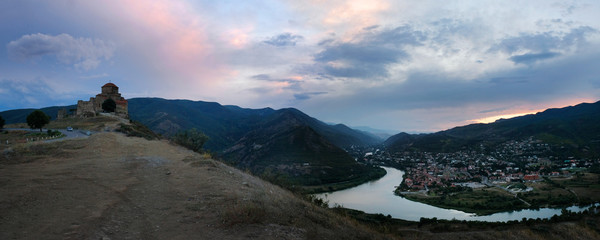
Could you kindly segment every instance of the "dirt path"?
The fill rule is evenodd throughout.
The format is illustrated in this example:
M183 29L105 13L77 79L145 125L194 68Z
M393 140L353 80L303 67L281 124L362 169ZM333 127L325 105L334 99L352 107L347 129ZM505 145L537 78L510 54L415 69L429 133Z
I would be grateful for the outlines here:
M159 141L149 141L139 138L129 138L117 133L99 133L86 138L58 142L33 144L10 155L0 156L0 239L307 239L366 239L383 237L351 222L300 200L290 193L245 173L182 148Z

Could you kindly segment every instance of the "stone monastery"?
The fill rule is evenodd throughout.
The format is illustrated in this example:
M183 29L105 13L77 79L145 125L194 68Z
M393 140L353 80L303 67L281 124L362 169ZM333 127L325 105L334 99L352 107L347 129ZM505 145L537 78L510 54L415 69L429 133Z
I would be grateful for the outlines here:
M79 100L77 104L76 116L81 117L87 117L96 116L98 113L103 112L102 105L107 99L111 99L115 101L116 105L115 114L121 117L128 118L128 101L124 98L121 95L118 91L119 88L113 83L107 83L101 87L101 93L96 95L96 97L91 97L89 101Z

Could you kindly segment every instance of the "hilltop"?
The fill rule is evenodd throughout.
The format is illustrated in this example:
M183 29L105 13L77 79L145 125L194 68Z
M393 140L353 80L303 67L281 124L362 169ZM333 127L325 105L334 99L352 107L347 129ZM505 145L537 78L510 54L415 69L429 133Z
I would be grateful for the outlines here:
M129 239L359 239L386 238L353 222L303 200L292 193L232 167L211 159L209 155L196 153L164 141L130 137L114 132L112 126L120 124L104 118L97 129L109 132L99 132L87 138L46 143L41 142L15 145L4 151L0 158L0 239Z

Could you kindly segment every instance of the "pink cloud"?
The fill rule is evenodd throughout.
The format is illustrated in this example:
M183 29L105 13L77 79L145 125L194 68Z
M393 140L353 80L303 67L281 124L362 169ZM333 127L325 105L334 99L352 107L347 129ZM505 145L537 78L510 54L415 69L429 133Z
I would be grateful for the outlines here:
M88 1L81 3L85 9L97 17L95 25L107 33L107 36L114 37L119 46L117 56L120 50L122 57L127 58L128 64L133 63L139 70L154 79L141 80L152 89L156 89L157 85L160 92L177 92L180 96L194 97L187 94L207 94L211 92L209 88L217 85L231 74L230 70L223 62L215 46L218 41L211 37L209 26L211 22L197 8L185 2L161 0L152 1L134 0L119 1L114 0L100 2L94 1ZM170 84L163 84L166 80Z
M387 0L339 0L333 1L310 0L306 1L291 1L290 3L293 7L300 15L307 16L307 22L315 28L324 30L321 34L328 33L334 33L344 41L351 41L356 34L366 28L380 23L385 16L385 12L389 11L392 4ZM326 37L324 34L322 37Z

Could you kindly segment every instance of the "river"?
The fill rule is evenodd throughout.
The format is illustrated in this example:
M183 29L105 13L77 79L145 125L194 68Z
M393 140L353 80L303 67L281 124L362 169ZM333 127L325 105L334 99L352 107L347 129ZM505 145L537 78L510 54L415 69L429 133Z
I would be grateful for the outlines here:
M352 209L360 210L369 213L380 213L386 215L390 215L394 218L415 221L419 221L421 217L429 218L465 220L476 221L501 222L516 220L520 220L524 218L549 218L555 215L560 215L562 209L544 208L537 210L530 210L530 209L492 214L493 215L479 216L473 214L451 209L445 209L409 200L394 194L395 186L398 186L402 181L404 172L391 167L382 167L388 172L385 176L378 180L373 181L351 188L330 193L316 194L317 197L327 200L330 207L337 205ZM566 209L575 212L582 211L586 209L575 206Z

